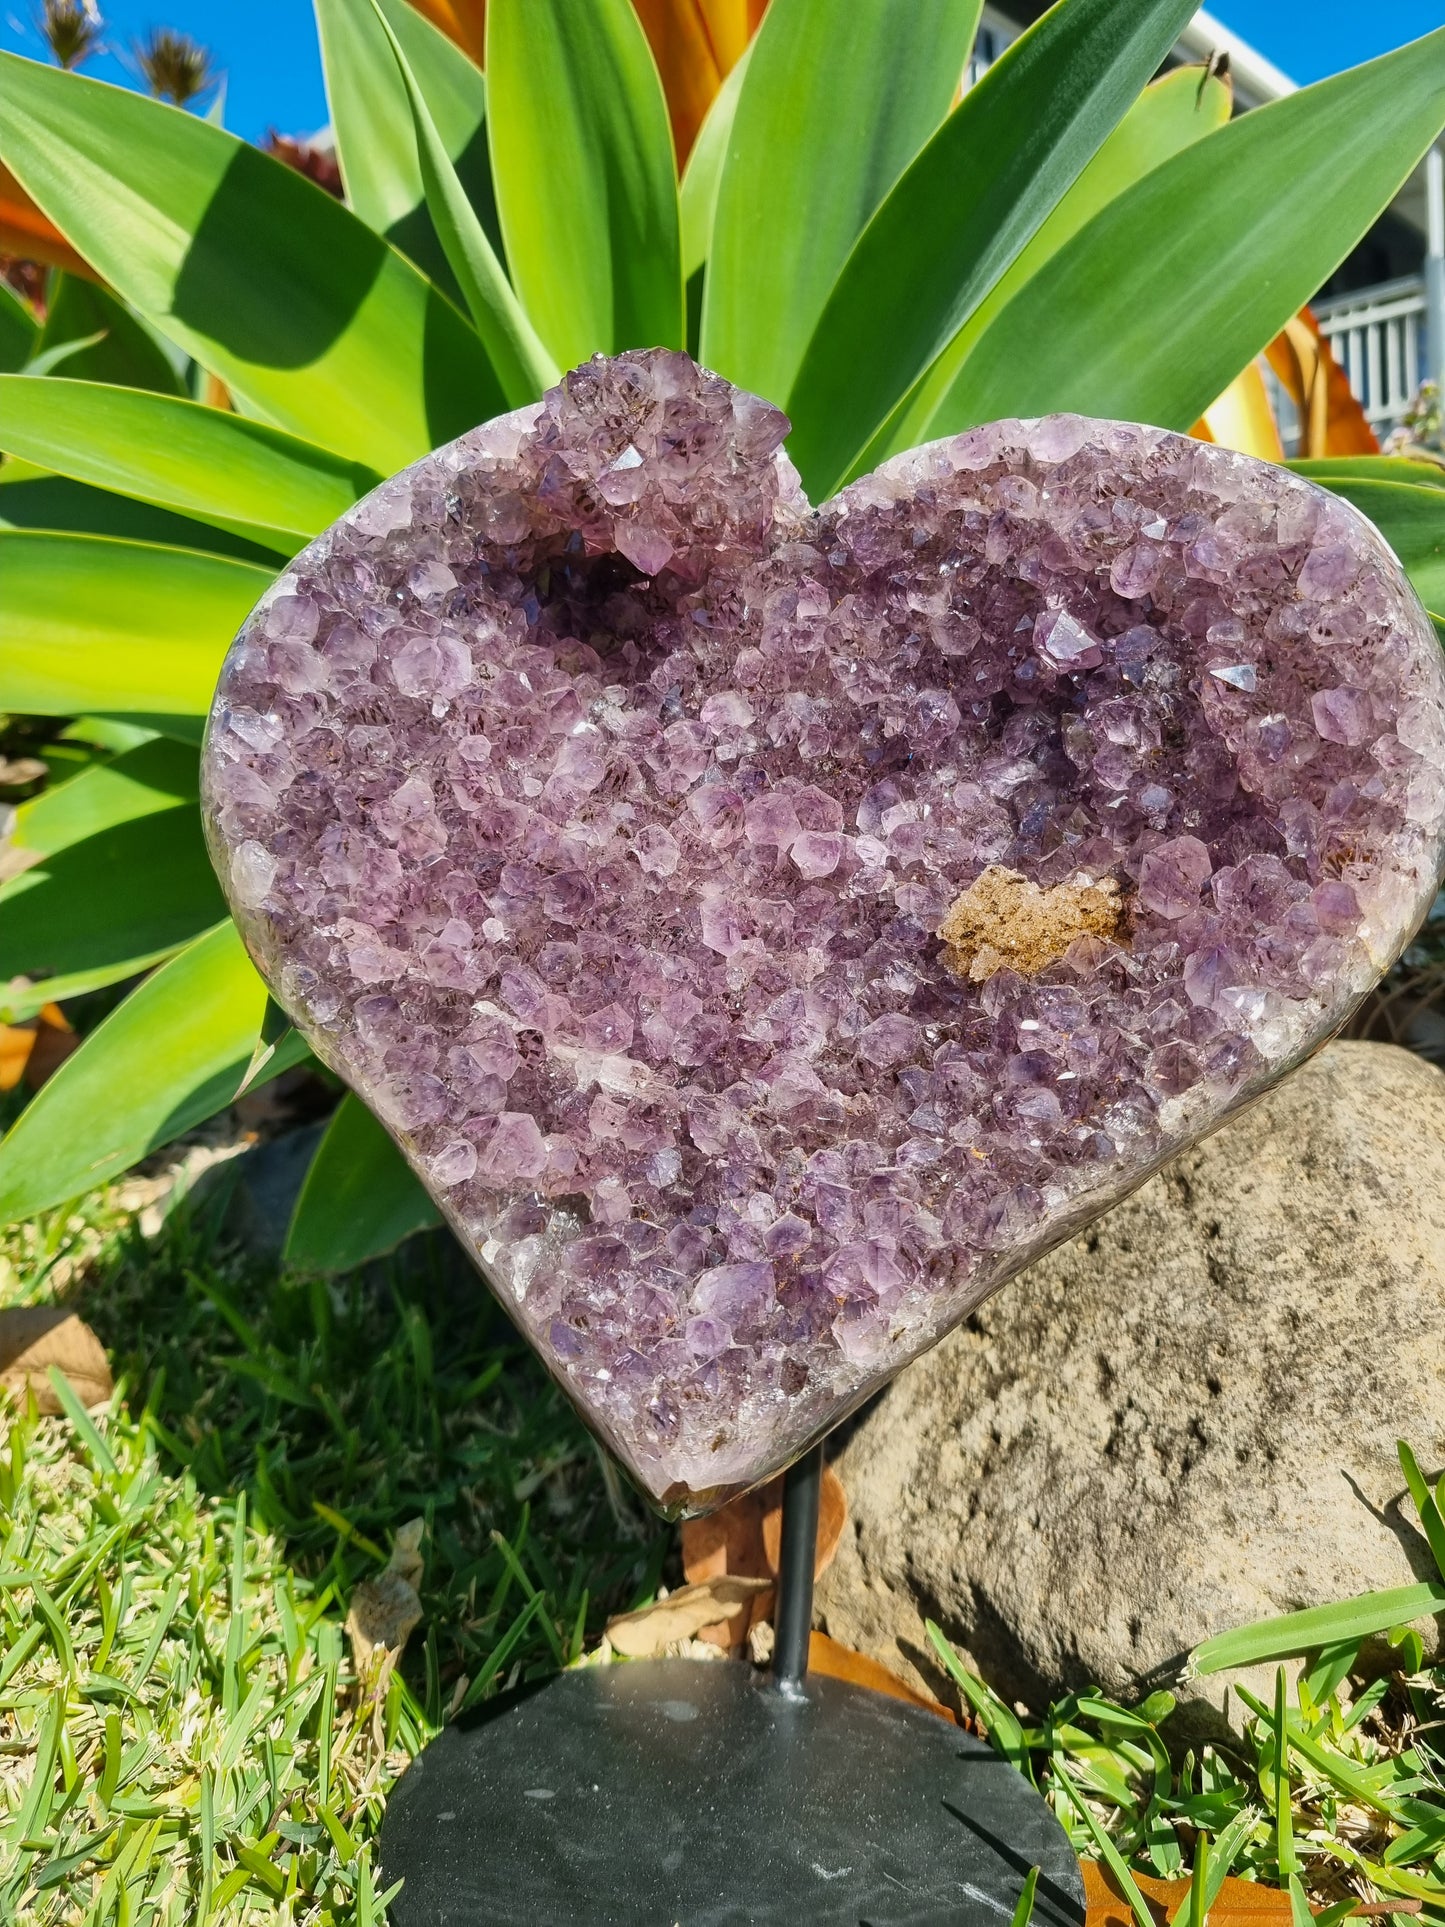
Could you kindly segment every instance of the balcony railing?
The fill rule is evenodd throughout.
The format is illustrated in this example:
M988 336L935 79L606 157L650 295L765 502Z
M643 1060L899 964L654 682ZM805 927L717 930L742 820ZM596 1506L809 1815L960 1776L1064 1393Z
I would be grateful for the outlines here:
M1363 290L1314 302L1311 307L1371 425L1382 439L1398 423L1419 387L1425 366L1426 296L1422 277L1409 277Z

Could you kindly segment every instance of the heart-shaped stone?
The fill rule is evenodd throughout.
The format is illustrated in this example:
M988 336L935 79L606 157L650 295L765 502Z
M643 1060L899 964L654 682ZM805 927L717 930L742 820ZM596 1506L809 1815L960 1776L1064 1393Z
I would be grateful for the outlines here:
M1071 417L994 424L898 458L813 512L782 449L786 418L673 352L594 360L535 406L484 426L384 484L297 558L255 610L228 657L206 739L203 792L216 861L257 965L310 1043L378 1112L517 1322L592 1424L661 1507L696 1511L772 1473L1028 1261L1093 1217L1328 1037L1408 939L1437 887L1445 806L1445 677L1431 625L1377 533L1345 503L1278 469L1162 431Z

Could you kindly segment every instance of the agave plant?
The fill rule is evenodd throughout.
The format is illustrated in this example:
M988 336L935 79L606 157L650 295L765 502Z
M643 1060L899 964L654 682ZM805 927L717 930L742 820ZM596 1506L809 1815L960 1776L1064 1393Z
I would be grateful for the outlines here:
M761 8L732 0L489 0L484 71L455 43L479 27L479 7L428 0L453 39L402 0L316 0L345 206L270 156L173 107L8 55L0 57L0 207L90 279L59 277L43 332L17 302L1 313L0 470L0 711L49 718L73 773L19 808L0 905L0 1017L20 1023L45 1006L135 982L23 1112L0 1148L0 1216L29 1217L108 1179L305 1055L269 1001L223 906L202 845L196 802L198 742L222 653L283 561L391 470L542 389L593 352L672 344L787 409L793 456L815 501L894 451L996 417L1071 410L1187 430L1279 334L1377 216L1445 123L1445 31L1236 120L1217 76L1159 71L1195 0L1061 0L960 98L981 0L772 0L750 48L698 54L711 15L745 39ZM432 1214L378 1125L348 1098L325 1136L290 1228L294 1260L337 1267L384 1248ZM1352 454L1303 464L1384 528L1445 631L1445 472L1429 464ZM1300 394L1329 374L1300 339Z

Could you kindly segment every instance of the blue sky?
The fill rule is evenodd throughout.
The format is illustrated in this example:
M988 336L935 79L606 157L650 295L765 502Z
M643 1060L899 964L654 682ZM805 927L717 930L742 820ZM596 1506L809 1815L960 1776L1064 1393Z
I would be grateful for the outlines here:
M327 117L314 21L309 0L98 0L114 53L87 63L84 72L98 78L130 84L134 78L120 55L153 24L182 30L207 45L227 75L226 126L250 139L260 139L270 127L292 134L312 133ZM0 0L0 45L24 53L41 55L44 46L33 24L39 0Z
M152 24L165 24L190 33L210 46L229 77L225 119L233 130L255 140L273 126L290 133L312 132L326 117L314 25L308 0L100 0L114 46L120 51ZM1442 0L1225 0L1214 0L1212 12L1295 79L1304 83L1385 51L1442 24ZM31 21L39 0L0 0L0 46L37 54L42 47ZM112 54L91 64L87 71L112 81L130 78L121 60Z

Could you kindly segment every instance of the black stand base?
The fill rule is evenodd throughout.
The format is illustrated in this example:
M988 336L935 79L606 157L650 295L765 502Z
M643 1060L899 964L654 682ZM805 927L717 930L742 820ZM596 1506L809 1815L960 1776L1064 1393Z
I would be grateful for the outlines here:
M389 1913L396 1927L832 1927L957 1927L962 1923L1009 1923L1029 1867L1041 1868L1033 1918L1038 1927L1077 1927L1085 1915L1077 1858L1045 1802L997 1754L925 1710L827 1678L807 1676L805 1693L780 1691L741 1663L659 1659L574 1671L506 1696L452 1726L418 1758L392 1795L380 1839L384 1879L406 1881Z

